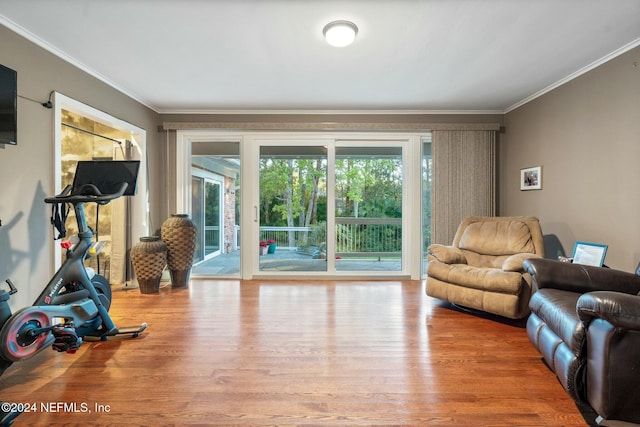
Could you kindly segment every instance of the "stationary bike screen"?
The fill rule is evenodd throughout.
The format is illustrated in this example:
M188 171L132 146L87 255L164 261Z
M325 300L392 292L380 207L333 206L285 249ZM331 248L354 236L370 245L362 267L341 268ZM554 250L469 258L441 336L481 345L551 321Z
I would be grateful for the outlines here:
M137 178L141 161L125 160L114 161L106 160L98 161L78 161L73 184L72 194L76 194L79 189L84 185L89 184L95 185L103 194L110 194L118 191L123 182L125 181L128 185L123 196L132 196L136 194L137 188Z

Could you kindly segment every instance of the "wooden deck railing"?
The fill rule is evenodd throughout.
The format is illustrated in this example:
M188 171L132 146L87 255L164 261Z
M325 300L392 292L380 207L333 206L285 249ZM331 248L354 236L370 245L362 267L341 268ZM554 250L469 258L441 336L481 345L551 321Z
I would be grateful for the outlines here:
M361 257L396 258L401 256L402 240L402 222L400 218L346 218L338 217L336 221L336 239L335 246L336 256L343 257ZM261 241L274 240L280 249L295 250L304 250L308 248L312 248L309 252L319 250L323 252L326 248L326 230L320 230L316 227L285 227L261 226L260 231Z

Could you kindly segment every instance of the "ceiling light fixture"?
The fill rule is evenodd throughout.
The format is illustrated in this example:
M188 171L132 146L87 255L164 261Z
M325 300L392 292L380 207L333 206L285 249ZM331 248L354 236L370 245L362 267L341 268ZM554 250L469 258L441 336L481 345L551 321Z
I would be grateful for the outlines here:
M334 21L326 25L323 30L323 33L328 44L335 47L344 47L353 43L355 39L358 29L356 25L350 21L338 20L339 21Z

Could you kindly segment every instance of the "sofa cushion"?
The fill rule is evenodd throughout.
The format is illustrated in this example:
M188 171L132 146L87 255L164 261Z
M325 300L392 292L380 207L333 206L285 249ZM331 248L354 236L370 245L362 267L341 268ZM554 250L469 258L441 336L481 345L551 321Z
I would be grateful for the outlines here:
M536 249L531 237L532 232L526 223L516 220L504 221L475 222L468 225L460 238L458 246L460 248L479 253L491 255L508 255L525 252L530 253L536 253Z
M530 295L528 287L523 287L521 293L517 295L513 294L493 292L488 290L475 289L470 287L460 286L450 283L441 281L434 277L429 277L427 284L429 295L442 300L453 302L458 305L464 307L496 314L513 319L521 319L529 314L529 310L527 305Z
M501 256L482 254L478 253L464 249L459 250L464 254L467 262L470 266L486 268L492 268L501 269L504 262L510 255L499 255Z
M573 354L579 355L586 336L586 331L584 325L579 318L576 309L576 303L581 294L550 288L544 288L534 293L530 300L529 305L531 312L536 314L567 346Z

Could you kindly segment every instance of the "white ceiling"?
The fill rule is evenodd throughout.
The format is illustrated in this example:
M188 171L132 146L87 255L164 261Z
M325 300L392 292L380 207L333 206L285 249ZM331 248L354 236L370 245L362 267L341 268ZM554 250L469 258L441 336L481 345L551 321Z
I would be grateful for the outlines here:
M623 52L640 44L640 0L209 0L0 0L0 23L8 27L94 75L160 113L179 112L285 111L430 112L505 112ZM332 48L322 40L323 25L337 19L351 20L360 28L355 44L344 48Z

